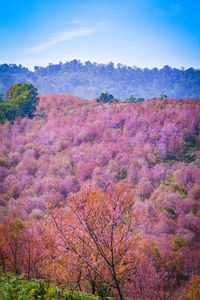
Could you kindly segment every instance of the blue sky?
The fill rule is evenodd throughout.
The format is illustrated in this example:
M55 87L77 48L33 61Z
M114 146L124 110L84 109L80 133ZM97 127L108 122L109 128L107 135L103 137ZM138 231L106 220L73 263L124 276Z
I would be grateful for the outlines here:
M36 65L46 65L53 63L63 62L74 59L79 59L84 62L88 60L100 63L107 63L111 61L128 65L151 68L156 67L160 68L165 65L169 65L173 67L189 67L200 68L200 0L98 0L30 0L6 1L0 0L0 63L16 63L31 68Z

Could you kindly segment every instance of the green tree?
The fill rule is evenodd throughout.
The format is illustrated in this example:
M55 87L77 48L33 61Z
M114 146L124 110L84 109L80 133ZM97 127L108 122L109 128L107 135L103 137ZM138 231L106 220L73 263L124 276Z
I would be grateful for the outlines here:
M115 99L113 96L113 95L106 93L101 93L99 97L94 100L99 103L99 102L108 103L118 102L120 100Z
M7 101L4 105L5 108L4 111L6 119L12 122L13 122L18 114L17 113L17 108L16 104L11 102L10 100L8 103Z
M37 89L31 84L23 83L19 83L14 85L10 88L8 90L6 93L5 98L15 107L17 116L24 117L27 115L32 118L36 109L36 105L39 99Z
M136 103L136 98L132 95L124 101L127 103Z
M160 97L161 100L163 100L167 98L168 96L164 94L161 94Z
M1 101L0 102L0 123L4 123L6 119L12 122L14 121L17 116L22 117L24 117L28 115L28 117L32 118L36 109L36 105L39 100L38 95L37 89L31 84L25 83L19 83L10 87L5 94L5 102Z

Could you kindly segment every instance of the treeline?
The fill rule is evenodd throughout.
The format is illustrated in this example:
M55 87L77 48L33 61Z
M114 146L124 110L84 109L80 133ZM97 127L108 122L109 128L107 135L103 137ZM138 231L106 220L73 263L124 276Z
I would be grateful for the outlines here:
M114 98L112 94L105 93L101 93L99 97L94 99L96 101L94 102L101 103L118 103L123 101L117 100L119 99ZM136 99L132 94L130 97L126 98L123 102L126 103L140 103L144 102L145 99L144 98L140 98ZM162 95L158 98L162 100L163 100L167 98L167 95ZM153 99L156 100L156 98Z
M92 99L97 97L102 91L114 95L117 99L124 100L131 95L137 98L149 98L158 97L162 94L177 98L200 98L200 70L191 68L185 70L183 69L172 68L169 66L165 66L161 69L154 68L150 69L146 68L142 69L137 67L130 67L120 64L115 67L113 63L103 64L92 63L89 61L82 63L78 60L74 60L69 62L56 64L50 64L46 67L35 66L34 72L20 65L10 64L4 64L0 65L0 93L4 93L10 86L18 82L25 82L34 84L40 93L54 92L61 93L71 93L87 99Z

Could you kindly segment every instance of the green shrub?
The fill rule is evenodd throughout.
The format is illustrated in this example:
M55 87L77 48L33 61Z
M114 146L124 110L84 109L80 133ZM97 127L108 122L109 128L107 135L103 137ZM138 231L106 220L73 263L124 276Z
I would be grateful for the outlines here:
M67 291L62 287L57 287L53 285L47 283L42 280L35 280L31 281L23 280L24 275L20 275L0 273L0 299L13 300L19 300L46 299L50 300L56 299L65 300L69 299L72 300L98 300L99 298L95 296L91 296L83 292L77 292Z

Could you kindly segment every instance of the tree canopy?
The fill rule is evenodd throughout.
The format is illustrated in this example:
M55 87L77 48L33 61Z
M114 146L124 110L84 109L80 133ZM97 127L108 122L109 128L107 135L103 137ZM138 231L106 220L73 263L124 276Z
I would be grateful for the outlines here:
M34 112L36 109L36 105L39 99L37 90L32 84L24 83L19 83L12 86L6 91L4 99L6 101L0 101L0 123L4 123L6 119L13 122L17 116L24 118L26 115L31 118L34 114Z
M116 99L113 97L113 95L106 93L101 93L99 97L94 100L99 103L99 102L104 103L112 103L120 101Z

